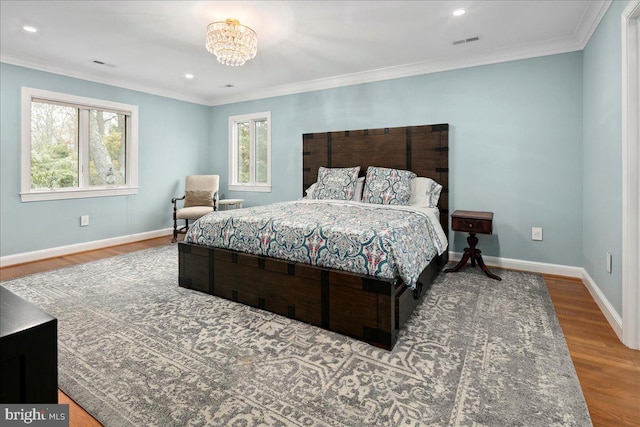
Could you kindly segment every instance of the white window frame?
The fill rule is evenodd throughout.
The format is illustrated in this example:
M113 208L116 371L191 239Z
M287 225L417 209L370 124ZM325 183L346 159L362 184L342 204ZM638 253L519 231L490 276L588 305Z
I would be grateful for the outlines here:
M37 89L22 87L21 135L21 202L101 197L137 194L138 190L138 110L137 106ZM88 180L83 179L81 170L79 178L79 187L70 188L40 189L35 190L31 188L31 107L33 100L44 101L65 104L81 109L80 115L86 113L82 109L94 109L111 111L126 115L128 119L126 123L125 183L124 185L97 186L88 187ZM83 138L82 133L88 133L80 121L80 137L78 142L79 158L80 165L88 164L88 136Z
M229 116L229 191L235 191L260 192L271 192L271 116L270 112L261 112L242 115ZM237 123L250 121L252 122L266 120L268 129L267 134L267 183L256 183L254 180L254 170L255 162L253 157L255 154L255 147L254 126L250 126L250 145L251 143L250 155L251 181L248 183L241 183L237 181L238 171L238 140Z

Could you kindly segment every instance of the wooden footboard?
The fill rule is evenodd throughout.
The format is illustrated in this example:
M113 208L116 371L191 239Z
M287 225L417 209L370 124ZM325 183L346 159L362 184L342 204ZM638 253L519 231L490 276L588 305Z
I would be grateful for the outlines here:
M433 280L447 260L447 252L435 259L421 274L418 287L415 292L397 281L380 279L341 271L316 267L222 249L181 242L179 246L179 283L181 287L193 289L262 309L359 339L376 346L391 350L397 341L399 331L415 308L424 297Z

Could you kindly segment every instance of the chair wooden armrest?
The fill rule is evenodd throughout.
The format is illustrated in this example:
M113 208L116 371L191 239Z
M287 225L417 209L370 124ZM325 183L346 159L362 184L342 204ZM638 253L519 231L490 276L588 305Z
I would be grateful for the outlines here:
M180 198L173 198L171 199L171 203L173 203L175 205L178 200L184 200L186 196L187 195L184 195Z

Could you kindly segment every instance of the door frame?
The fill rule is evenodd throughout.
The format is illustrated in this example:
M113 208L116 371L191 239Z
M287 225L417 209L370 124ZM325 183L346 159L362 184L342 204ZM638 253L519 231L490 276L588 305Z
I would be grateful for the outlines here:
M622 13L622 342L627 346L634 349L640 349L640 266L638 262L640 256L640 100L640 0L631 0Z

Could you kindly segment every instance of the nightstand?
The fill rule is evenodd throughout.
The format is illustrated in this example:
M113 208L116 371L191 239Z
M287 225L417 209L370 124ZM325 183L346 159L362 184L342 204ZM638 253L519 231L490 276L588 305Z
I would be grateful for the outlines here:
M461 270L470 259L473 268L477 264L487 276L496 280L502 279L489 271L482 258L480 250L476 248L478 241L475 233L486 234L492 234L492 228L493 212L455 210L452 214L452 231L468 232L469 236L467 240L469 247L464 249L463 257L455 267L445 270L445 272L456 272Z

